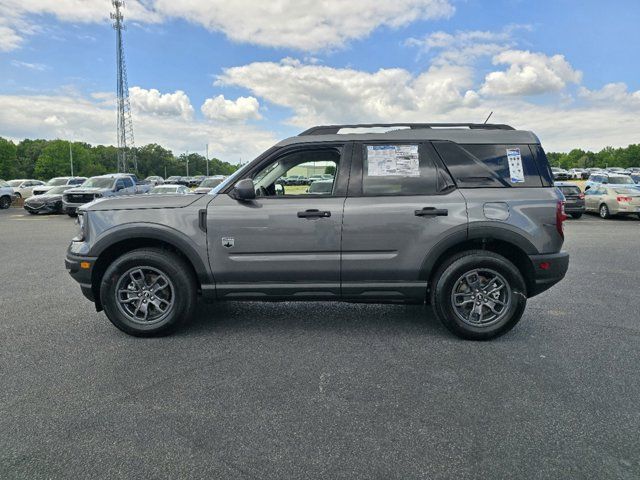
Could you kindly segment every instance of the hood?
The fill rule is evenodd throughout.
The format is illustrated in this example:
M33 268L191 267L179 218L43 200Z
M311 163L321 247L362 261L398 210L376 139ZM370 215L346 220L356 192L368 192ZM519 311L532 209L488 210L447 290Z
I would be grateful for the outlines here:
M201 197L196 195L174 194L163 194L161 195L136 195L117 197L99 199L86 205L84 209L92 211L119 210L129 210L171 208L183 208L195 202Z
M50 190L54 186L50 186L43 185L39 186L33 187L33 191L40 191L45 192Z
M89 188L78 187L76 188L72 188L64 192L65 194L82 193L102 193L107 191L111 191L111 189L109 188L99 188L95 187Z
M62 199L62 194L57 194L47 195L47 193L35 196L28 197L24 202L30 204L38 204L49 203L63 200Z

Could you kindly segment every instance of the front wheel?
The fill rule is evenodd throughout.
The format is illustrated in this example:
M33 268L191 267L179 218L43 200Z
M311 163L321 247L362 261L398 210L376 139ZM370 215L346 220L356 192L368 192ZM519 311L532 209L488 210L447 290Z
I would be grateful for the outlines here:
M196 281L190 266L179 256L169 251L149 248L135 250L121 256L110 265L104 275L100 289L100 298L106 314L109 319L117 328L133 336L158 336L170 333L192 317L196 304Z
M8 196L2 196L0 199L0 209L8 209L11 205L11 198Z
M475 250L452 256L438 271L433 282L431 302L437 316L447 329L461 338L473 340L486 340L500 336L512 329L518 322L523 314L526 304L526 285L520 272L510 261L498 254L481 250Z

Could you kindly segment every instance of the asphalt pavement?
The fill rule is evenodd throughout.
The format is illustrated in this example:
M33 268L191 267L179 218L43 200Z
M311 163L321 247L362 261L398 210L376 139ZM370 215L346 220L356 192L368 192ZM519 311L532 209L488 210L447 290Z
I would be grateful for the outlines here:
M200 304L196 321L175 336L138 340L119 331L83 297L64 267L64 251L77 226L66 216L29 216L14 208L0 212L0 479L91 478L300 479L569 479L639 479L640 471L640 219L601 220L592 216L567 221L567 249L572 256L568 278L551 290L531 300L519 325L506 336L490 342L467 342L453 337L438 323L429 307L324 303L242 303Z

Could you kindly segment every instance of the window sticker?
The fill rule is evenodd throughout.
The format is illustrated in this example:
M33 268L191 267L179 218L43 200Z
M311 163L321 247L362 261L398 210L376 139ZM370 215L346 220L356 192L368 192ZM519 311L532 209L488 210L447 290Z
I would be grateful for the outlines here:
M410 177L420 177L418 145L375 145L373 146L367 146L367 175L371 177L391 176Z
M524 183L525 181L524 172L522 162L521 154L519 148L510 148L506 149L511 183Z

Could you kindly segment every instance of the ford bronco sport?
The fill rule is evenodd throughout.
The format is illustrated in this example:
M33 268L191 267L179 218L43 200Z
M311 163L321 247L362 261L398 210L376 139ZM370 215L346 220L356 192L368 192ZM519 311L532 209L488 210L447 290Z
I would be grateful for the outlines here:
M136 336L165 335L191 318L199 295L217 300L337 300L356 302L431 304L436 315L451 332L466 339L489 339L508 332L522 317L527 300L562 280L568 267L569 255L560 251L563 243L563 196L553 185L553 177L538 138L531 132L515 130L507 125L475 124L389 124L319 126L282 141L230 176L207 195L141 196L97 200L78 208L80 231L67 250L66 267L85 295L119 329ZM305 188L275 183L299 166L334 172L333 186L324 193L307 193Z

